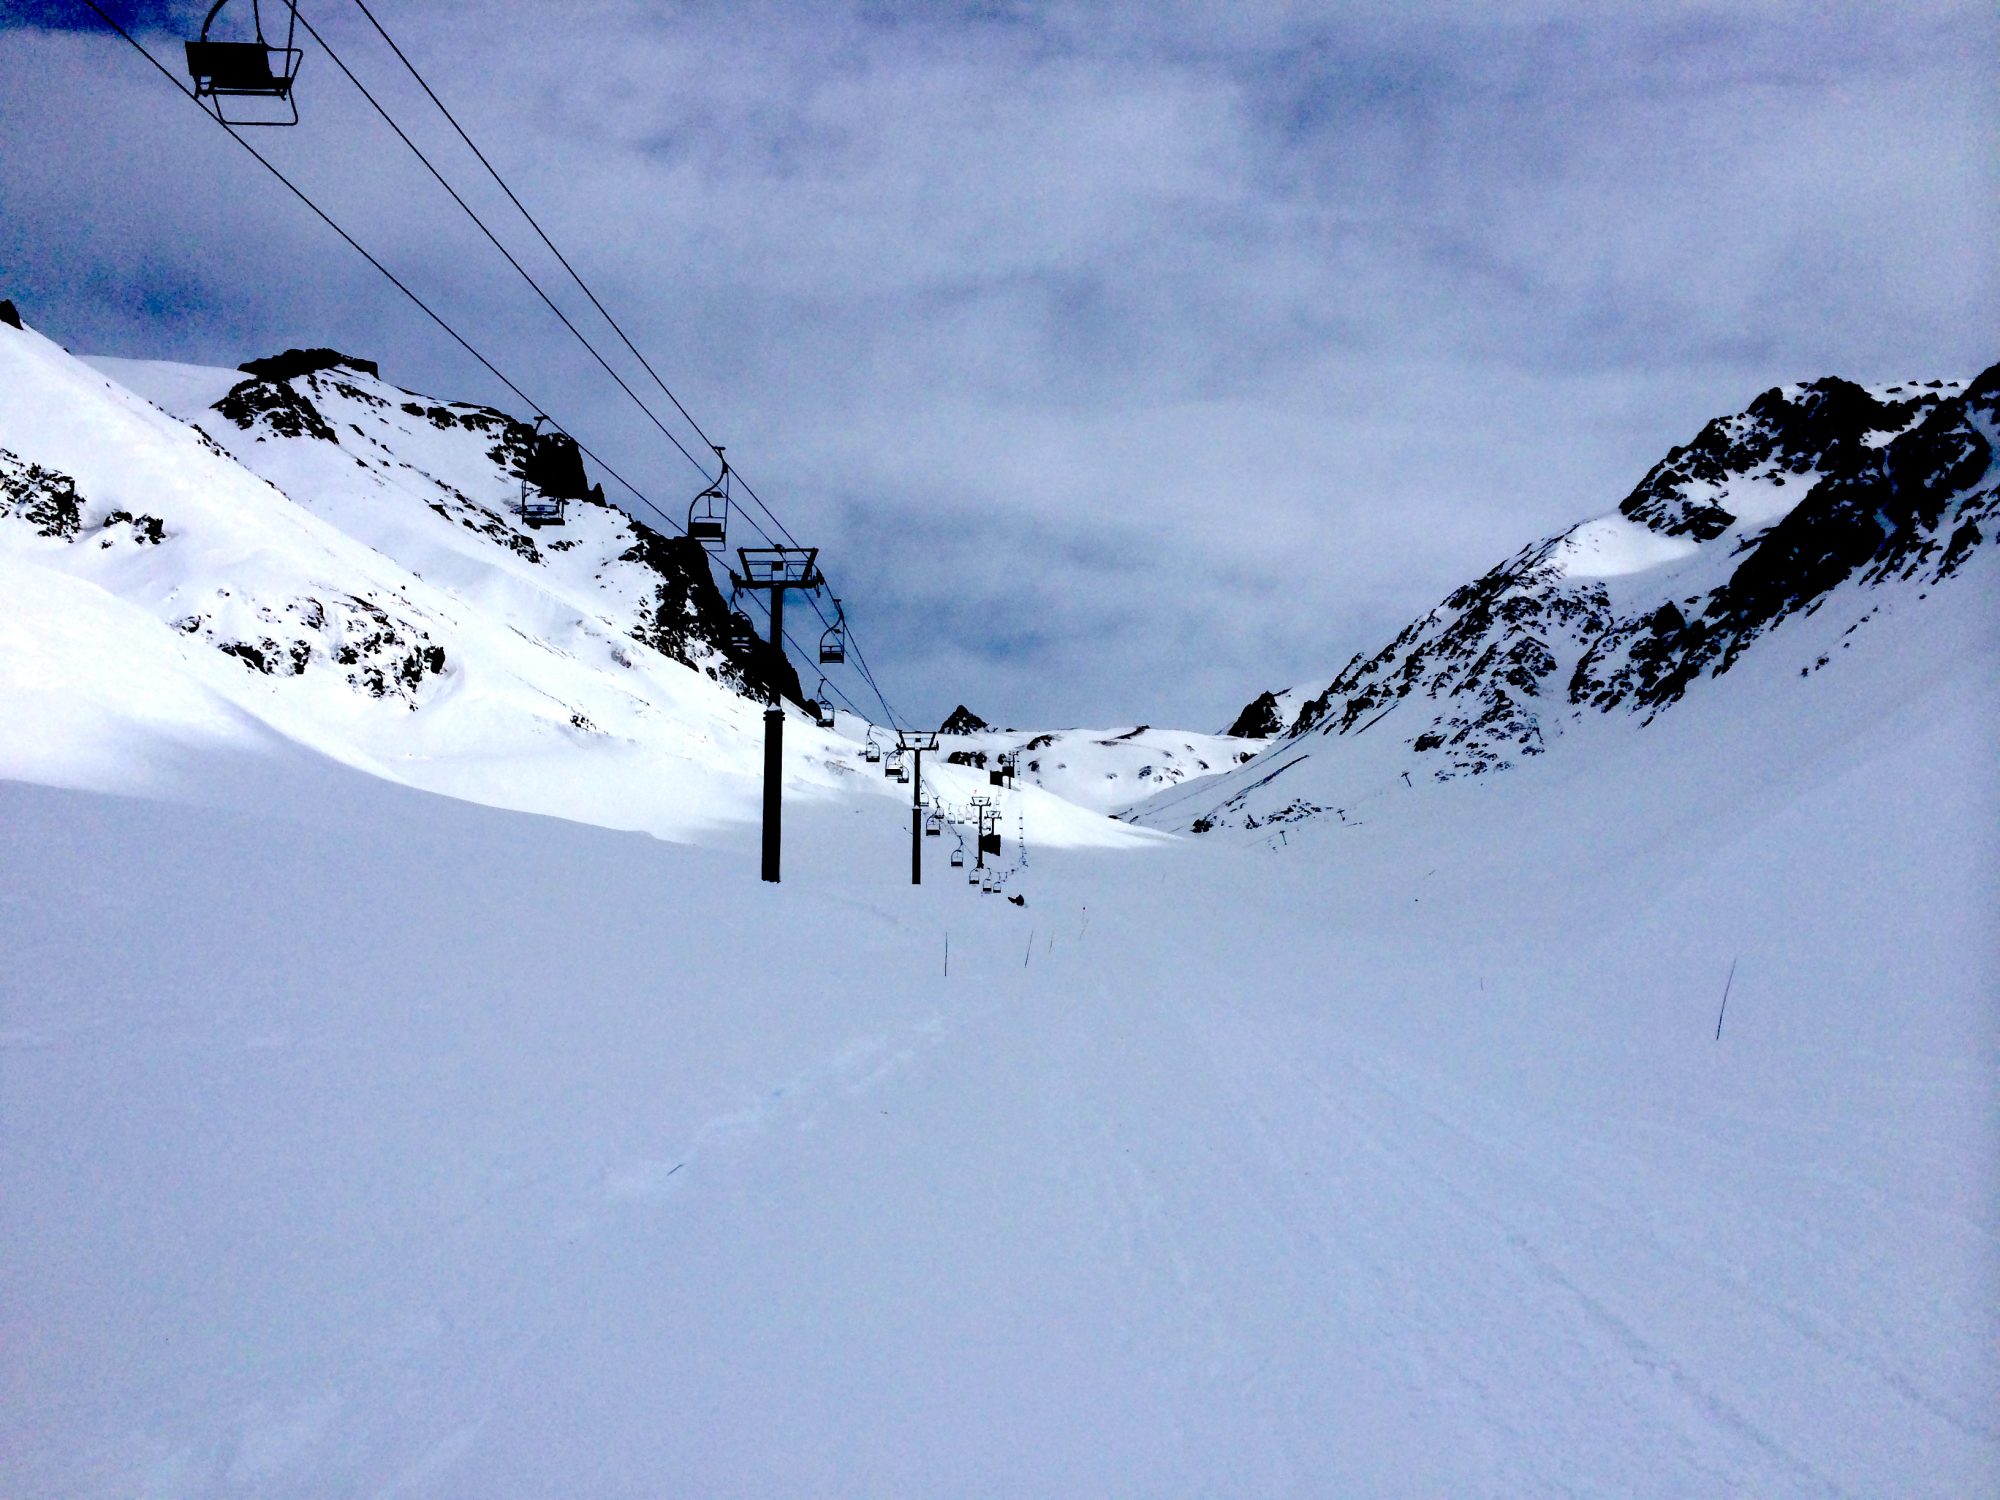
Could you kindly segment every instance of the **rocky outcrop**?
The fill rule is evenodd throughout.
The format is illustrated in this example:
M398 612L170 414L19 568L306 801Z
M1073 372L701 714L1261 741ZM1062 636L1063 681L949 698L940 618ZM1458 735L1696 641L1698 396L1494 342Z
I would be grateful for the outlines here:
M1224 734L1236 738L1271 738L1283 733L1288 726L1283 722L1277 693L1265 691L1246 705Z
M374 378L380 374L377 362L346 355L332 349L316 348L307 350L289 349L278 355L245 361L236 368L258 379L275 383L287 382L300 376L343 367Z
M766 641L737 641L729 629L730 607L717 586L707 554L687 537L669 536L607 502L602 486L592 483L577 443L565 433L544 431L490 406L435 400L381 382L373 362L314 348L247 362L239 368L252 377L231 388L214 409L257 444L279 441L323 442L343 447L355 465L381 475L393 491L408 492L444 520L531 565L577 571L588 565L592 580L631 602L622 626L628 636L761 701L805 701L796 669ZM567 525L531 529L519 514L526 491L569 502ZM450 439L452 479L419 464L417 454L435 452L433 433ZM410 442L413 423L427 441ZM246 451L244 460L256 467L257 454Z
M1266 756L1289 756L1304 737L1360 735L1394 711L1412 772L1442 779L1497 770L1545 753L1584 714L1636 713L1646 720L1682 698L1699 680L1724 674L1755 642L1851 581L1864 588L1900 580L1928 586L1953 576L2000 525L1993 447L2000 425L2000 366L1969 382L1928 381L1870 390L1840 378L1766 391L1736 415L1716 419L1654 466L1613 513L1532 545L1452 593L1374 653L1357 656L1285 726L1270 692L1248 704L1230 733L1288 733Z

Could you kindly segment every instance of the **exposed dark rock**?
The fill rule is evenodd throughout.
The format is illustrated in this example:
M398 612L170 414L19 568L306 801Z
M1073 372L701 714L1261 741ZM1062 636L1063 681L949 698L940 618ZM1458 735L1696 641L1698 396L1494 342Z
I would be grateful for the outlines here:
M1741 414L1711 421L1690 445L1673 448L1619 507L1621 513L1664 535L1713 540L1737 519L1698 489L1738 476L1760 474L1780 480L1786 475L1837 475L1851 472L1870 457L1869 437L1902 429L1916 415L1923 398L1884 402L1849 381L1829 377L1806 386L1791 398L1775 388L1762 394Z
M591 490L578 445L568 435L558 432L540 433L524 464L524 476L528 484L551 498L579 500L590 494Z
M225 634L212 618L197 612L173 622L183 633L199 636L261 675L295 677L305 674L317 658L343 669L348 686L375 699L396 697L415 709L426 681L446 673L447 655L422 628L392 612L379 601L349 594L324 601L306 596L256 610L267 628L253 637Z
M71 476L24 460L10 451L0 447L0 517L14 517L26 523L41 536L66 541L74 541L81 529L81 503Z
M1444 761L1433 775L1478 774L1545 751L1550 735L1579 710L1658 712L1699 676L1721 674L1756 637L1791 614L1811 611L1845 580L1943 579L2000 529L2000 494L1982 483L1994 460L1984 431L2000 418L2000 367L1957 394L1936 383L1883 399L1838 378L1762 394L1738 415L1709 422L1691 443L1674 449L1620 505L1622 515L1664 536L1729 547L1734 571L1712 592L1620 610L1601 580L1570 573L1565 534L1535 545L1451 594L1373 655L1356 657L1298 714L1293 733L1360 734L1397 709L1413 752ZM1760 532L1744 526L1716 497L1743 483L1789 479L1802 496L1783 518ZM1275 716L1269 693L1251 704L1230 732L1265 728Z
M309 349L289 349L278 355L248 361L239 365L239 370L259 379L276 383L288 381L302 375L344 367L372 377L380 376L377 362L349 356L328 348Z
M989 731L992 726L961 704L946 718L940 727L939 733L961 735Z
M1274 692L1266 691L1246 705L1225 733L1228 736L1242 738L1272 738L1282 733L1285 727L1280 715L1278 699Z
M7 299L0 299L0 322L19 330L23 329L23 325L20 315L13 302Z
M314 405L292 385L255 378L236 384L213 408L241 429L251 431L261 426L273 434L284 437L308 437L338 444L338 435Z
M1894 577L1937 581L1955 572L2000 507L2000 491L1976 487L1991 469L1994 454L1970 417L2000 381L2000 365L1986 371L1962 397L1938 401L1917 425L1816 486L1803 502L1764 533L1726 582L1711 592L1699 618L1659 617L1650 651L1660 668L1633 686L1636 700L1653 708L1680 698L1695 677L1725 673L1753 640L1791 614L1812 612L1831 589L1856 575L1871 583Z
M637 640L680 661L692 663L705 647L722 654L741 689L764 703L782 698L801 705L805 699L796 671L784 654L762 638L741 646L730 641L729 605L715 584L704 547L687 536L669 537L628 516L636 540L618 560L640 564L658 577L632 634ZM600 492L588 498L589 503L603 504Z
M116 510L107 515L101 524L105 530L121 524L130 528L133 541L140 545L159 545L164 539L164 523L160 518L148 515L135 516L131 513L123 510Z

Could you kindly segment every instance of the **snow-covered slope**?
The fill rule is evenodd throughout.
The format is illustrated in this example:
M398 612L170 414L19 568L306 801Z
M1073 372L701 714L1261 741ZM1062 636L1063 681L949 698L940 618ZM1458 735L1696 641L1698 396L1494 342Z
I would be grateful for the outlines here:
M1280 849L1177 839L1138 855L1036 852L1037 896L1024 910L905 880L903 829L858 798L800 807L786 886L756 883L744 829L677 846L430 797L331 764L295 744L190 749L172 800L134 800L0 782L0 1320L0 1493L81 1497L816 1495L1991 1495L2000 1485L2000 1223L1994 739L2000 671L1960 593L1883 619L1813 683L1755 651L1683 711L1536 774L1435 782L1406 818L1299 825Z
M425 577L478 600L533 637L558 640L580 615L603 623L732 687L766 699L774 687L795 703L801 696L795 671L760 643L739 646L728 640L726 610L701 547L683 537L664 535L605 503L601 486L589 486L574 446L559 441L557 459L538 453L533 428L496 409L424 397L383 382L372 363L324 350L294 351L232 371L102 357L89 363L211 437L247 468L339 529ZM569 501L564 525L532 528L519 515L523 494L546 491ZM533 454L541 458L540 484L530 492L522 481Z
M1038 787L1079 806L1107 814L1163 788L1223 771L1248 759L1264 743L1260 739L1140 726L1126 728L1069 729L1035 732L980 727L940 735L940 753L948 763L985 773L988 783L1005 755L1014 757L1014 785Z
M518 515L532 429L496 410L416 396L383 382L368 363L324 351L296 351L240 372L109 359L84 364L33 331L0 327L0 703L17 728L0 746L0 775L119 791L150 787L189 743L246 745L291 740L376 775L475 801L682 839L758 815L762 767L761 699L799 694L795 670L766 646L730 642L724 603L698 545L648 529L592 492L572 454L566 525L530 529ZM862 759L870 727L844 714L830 733L791 710L785 773L795 796L863 798L891 821L905 793ZM1135 833L1029 786L1004 794L1007 865L1017 865L1024 844L1135 843ZM939 764L929 790L962 804L982 777Z
M1161 796L1132 810L1135 821L1179 828L1260 827L1324 815L1341 820L1391 787L1507 769L1571 743L1649 723L1750 655L1777 655L1806 678L1830 669L1855 634L1888 613L1921 608L1933 590L1970 593L1994 605L2000 496L1993 449L2000 420L2000 366L1971 382L1933 381L1868 390L1835 378L1770 391L1669 453L1615 511L1534 544L1452 594L1375 653L1356 656L1256 759L1219 781ZM1240 723L1264 727L1278 705L1270 694L1247 707Z
M1994 427L1979 393L1926 441L1816 483L1821 510L1760 521L1737 479L1671 478L1630 527L1579 528L1353 678L1417 684L1375 709L1470 725L1451 754L1343 720L1344 699L1240 770L1160 792L1263 819L1291 776L1356 793L1256 841L1149 837L1032 784L999 793L1018 907L908 875L909 789L864 760L865 724L792 730L786 884L754 879L758 704L644 637L660 600L610 513L529 537L509 528L504 429L467 407L440 423L350 365L255 382L221 438L283 486L45 341L0 326L0 1494L72 1497L814 1495L1977 1495L1999 1491L2000 1058L1994 570L1969 475ZM1022 774L1133 785L1256 746L1157 730L1035 736L960 728L948 748L1022 751ZM1400 774L1512 760L1497 705L1523 634L1563 642L1564 667L1513 692L1579 752L1509 776ZM1618 647L1633 673L1611 709L1558 693L1617 625L1695 591L1708 589L1699 639L1661 623ZM201 371L124 368L160 402L209 426L238 382ZM925 778L952 805L992 793L984 769L934 756ZM1545 623L1602 591L1610 624L1573 639ZM1618 679L1608 646L1584 681Z
M101 741L107 719L125 713L124 738L146 733L146 704L118 688L136 662L150 662L161 693L209 705L200 720L252 722L379 775L488 802L680 836L752 806L758 705L728 689L720 661L685 641L700 670L654 649L631 577L594 596L577 576L544 572L518 547L474 529L467 514L439 515L424 496L321 439L325 451L275 462L310 506L248 471L217 444L32 332L0 328L0 554L15 581L0 607L12 647L0 672L24 732L6 741L5 772L61 784L84 779L79 766L107 764ZM584 504L565 559L601 565L609 549L635 537L629 520ZM801 720L796 775L803 787L831 785L832 739L817 744ZM344 490L315 464L355 476ZM500 497L467 498L468 510Z

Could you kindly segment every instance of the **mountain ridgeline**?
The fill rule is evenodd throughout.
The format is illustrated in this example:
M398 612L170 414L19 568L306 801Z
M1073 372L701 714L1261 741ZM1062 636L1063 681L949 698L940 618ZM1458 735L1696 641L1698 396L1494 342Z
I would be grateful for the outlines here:
M1210 806L1185 797L1169 809L1135 809L1137 819L1208 828L1294 820L1340 809L1290 790L1278 797L1273 779L1306 756L1331 754L1392 716L1399 754L1369 757L1394 773L1444 780L1501 770L1546 753L1587 718L1630 714L1650 724L1794 619L1833 610L1850 636L1892 601L1918 601L1992 554L2000 508L1994 449L2000 442L2000 365L1967 382L1936 380L1868 389L1837 377L1766 391L1740 413L1716 419L1661 459L1614 511L1531 545L1452 593L1373 653L1356 655L1322 690L1304 697L1289 722L1280 718L1278 694L1265 693L1244 707L1231 732L1278 737L1247 767L1221 784ZM1807 676L1827 666L1831 652L1819 647L1796 667Z
M342 448L356 466L399 488L411 490L435 514L536 566L588 564L599 583L616 573L629 600L623 624L630 638L709 674L754 699L804 701L797 672L768 642L731 640L728 605L715 583L705 551L692 538L662 532L606 502L601 484L590 484L577 444L563 433L543 433L495 408L421 396L381 382L375 362L314 348L247 362L239 368L245 376L210 408L230 426L216 429L224 446L255 472L270 467L260 451L266 444L323 443ZM590 521L546 532L524 527L515 513L523 485L542 496L567 501ZM429 462L440 447L452 450L450 464Z

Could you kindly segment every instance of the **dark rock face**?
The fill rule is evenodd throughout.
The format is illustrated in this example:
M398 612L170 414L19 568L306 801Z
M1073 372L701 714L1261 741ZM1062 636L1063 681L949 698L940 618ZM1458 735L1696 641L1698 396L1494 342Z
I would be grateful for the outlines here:
M524 460L523 469L526 482L550 498L581 500L590 493L590 487L579 448L575 441L564 433L541 433Z
M261 675L280 677L304 676L317 663L339 669L351 689L376 699L398 699L414 711L427 682L447 672L446 652L420 627L386 607L383 601L357 595L303 596L276 603L260 603L255 611L262 628L250 636L222 624L230 591L223 589L210 606L173 622L184 634L199 637ZM387 602L408 606L399 596Z
M242 430L251 431L261 426L278 436L291 438L306 437L337 444L338 436L310 400L288 383L277 383L254 377L235 386L216 404L215 409Z
M1266 691L1246 705L1228 729L1224 731L1227 736L1241 738L1272 738L1283 732L1286 727L1280 716L1278 698L1274 692Z
M1712 420L1690 444L1674 448L1620 505L1620 513L1664 536L1690 536L1699 542L1715 539L1738 519L1699 491L1738 476L1763 475L1778 479L1848 473L1867 459L1870 437L1899 431L1940 398L1935 392L1917 391L1906 399L1882 402L1851 382L1829 377L1808 385L1791 398L1776 388L1763 393L1740 415Z
M19 313L12 301L7 299L0 299L0 322L19 330L24 327Z
M0 517L22 521L42 537L72 542L81 531L81 506L73 479L67 475L24 460L0 447Z
M300 376L345 367L372 377L380 375L377 362L345 355L332 349L316 348L307 350L289 349L278 355L248 361L238 366L239 370L259 379L276 383L286 382Z
M1635 686L1634 698L1653 708L1678 699L1703 671L1716 677L1727 671L1752 641L1790 614L1814 611L1828 591L1855 575L1870 584L1893 578L1939 582L1956 572L1972 548L1992 534L2000 504L2000 486L1979 484L1992 471L1993 451L1973 420L1979 417L1991 429L2000 387L2000 365L1985 372L1960 399L1937 402L1916 425L1880 448L1864 450L1814 489L1801 504L1769 529L1693 620L1662 611L1652 623L1648 652L1662 666Z
M127 528L130 539L137 545L160 545L165 539L164 523L160 518L148 515L136 515L124 510L116 510L106 515L100 527L107 532L121 525ZM104 545L111 544L107 538Z
M1436 778L1479 773L1543 753L1562 724L1583 710L1653 713L1679 699L1697 678L1722 675L1751 643L1793 614L1810 613L1841 583L1944 580L2000 527L1990 434L2000 425L2000 366L1962 390L1937 382L1897 387L1882 398L1839 378L1763 393L1743 413L1711 422L1654 468L1619 507L1619 515L1661 538L1683 542L1701 580L1687 597L1661 599L1673 576L1638 603L1616 602L1605 582L1570 567L1572 531L1530 547L1449 596L1371 657L1355 657L1291 725L1291 733L1363 734L1397 705L1419 705L1430 717L1415 727L1399 715L1412 754L1432 759ZM1779 519L1759 529L1729 510L1729 496L1793 483L1804 497ZM1230 733L1264 728L1276 715L1268 693L1248 706Z
M728 628L730 612L699 543L664 535L607 503L602 487L591 483L578 445L565 434L542 432L500 410L463 403L445 403L389 388L359 386L346 372L375 373L373 364L326 350L309 350L244 365L256 378L242 382L217 403L216 410L260 441L271 437L342 441L326 412L340 413L339 401L357 402L379 417L394 411L444 432L463 432L481 441L484 458L517 486L523 482L547 497L568 500L601 518L591 529L601 539L608 521L613 544L604 561L643 568L643 597L625 629L628 636L761 701L805 702L797 671L767 642L733 643ZM441 493L429 503L434 513L533 564L579 545L572 535L530 532L510 513L426 475ZM392 430L375 440L356 425L348 449L359 465L386 472L398 467Z
M745 694L768 703L781 698L802 705L805 697L796 671L784 653L763 639L740 645L731 642L728 621L730 609L714 581L705 548L687 536L665 536L633 518L625 518L636 538L618 561L640 564L658 579L631 635L642 643L683 662L694 663L704 646L724 656ZM590 503L603 505L600 491Z
M940 727L939 732L945 734L969 734L988 731L992 726L961 704L948 716Z

